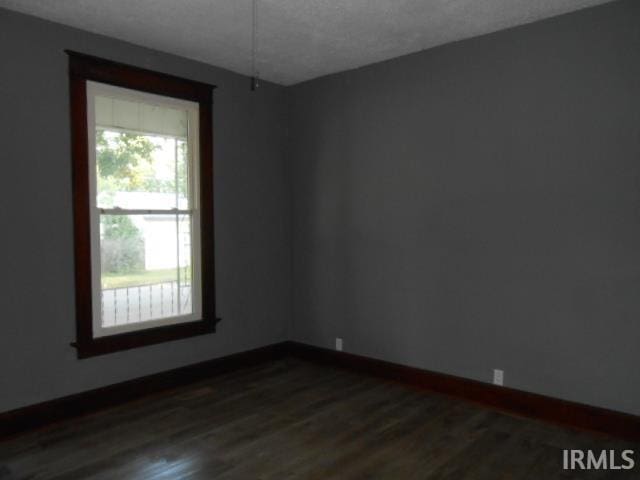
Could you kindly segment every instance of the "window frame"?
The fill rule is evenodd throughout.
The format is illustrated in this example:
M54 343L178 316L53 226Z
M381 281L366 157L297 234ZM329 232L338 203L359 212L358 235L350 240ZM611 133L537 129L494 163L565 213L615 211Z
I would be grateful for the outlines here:
M214 225L213 218L213 155L212 94L215 86L66 50L69 60L71 123L71 144L72 150L76 316L76 341L71 344L77 349L78 359L215 332L218 320L215 315ZM99 336L94 335L94 290L92 286L97 279L93 267L95 251L92 247L91 229L95 199L91 197L94 166L90 164L95 154L89 150L93 144L89 135L88 82L93 82L177 100L196 103L198 107L198 170L194 175L199 187L198 195L200 268L200 303L201 315L196 319L119 333Z
M102 327L101 308L101 290L93 287L93 337L97 338L128 332L146 330L155 326L170 325L198 320L201 316L201 270L199 187L198 181L199 159L199 149L197 143L199 136L199 104L191 101L147 93L92 81L87 81L88 116L87 120L89 145L89 171L92 256L92 281L94 286L101 284L100 243L100 215L133 215L156 214L175 215L186 214L191 216L192 260L193 264L192 291L193 313L164 317L109 327ZM102 208L97 204L97 164L95 135L90 134L96 130L94 103L96 96L104 96L183 110L188 113L189 123L189 132L187 137L189 156L188 160L189 178L189 206L186 210L177 208L156 210L150 209Z

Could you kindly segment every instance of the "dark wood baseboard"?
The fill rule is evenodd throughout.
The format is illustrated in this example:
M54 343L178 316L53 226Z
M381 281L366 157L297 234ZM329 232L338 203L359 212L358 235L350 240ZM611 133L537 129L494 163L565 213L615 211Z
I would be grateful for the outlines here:
M284 342L252 350L214 359L191 365L123 382L29 406L6 412L0 414L0 439L41 427L63 420L88 414L149 395L182 386L242 367L281 358L287 354L288 343Z
M633 441L640 441L640 417L628 414L509 388L497 386L477 381L379 360L353 354L326 349L295 342L287 342L286 349L290 355L312 361L351 369L416 387L452 396L479 404L510 414L549 422L583 430L611 435Z
M449 395L514 415L537 419L578 429L601 433L634 441L640 441L640 417L623 413L490 384L347 353L288 341L155 374L2 413L0 413L0 439L63 420L88 414L149 395L182 386L242 367L292 356L315 362L346 368L427 390Z

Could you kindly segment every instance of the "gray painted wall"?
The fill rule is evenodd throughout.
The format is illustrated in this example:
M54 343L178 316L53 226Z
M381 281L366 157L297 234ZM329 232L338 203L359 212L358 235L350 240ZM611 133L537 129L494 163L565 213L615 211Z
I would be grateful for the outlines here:
M454 44L285 89L265 83L256 95L249 92L247 78L223 70L0 9L0 155L3 169L0 177L2 276L0 283L0 411L14 408L291 338L331 348L336 336L344 338L347 351L489 382L492 368L505 368L508 386L640 414L640 383L636 370L640 354L640 2L625 1ZM215 95L215 194L218 314L224 318L216 334L78 361L68 343L74 339L74 305L68 101L65 47L219 85Z
M640 59L640 1L626 0L308 82L290 89L291 160L293 188L294 339L332 349L335 337L344 337L345 351L490 382L493 368L504 368L506 386L640 414Z
M290 194L284 171L284 155L286 136L286 94L284 88L266 83L256 94L249 92L249 79L227 71L0 9L0 154L2 170L0 177L0 249L2 253L0 287L0 407L2 411L284 340L287 335L290 311ZM216 255L218 314L224 319L215 334L78 361L69 343L75 339L71 182L67 62L63 49L71 49L215 84L214 122Z

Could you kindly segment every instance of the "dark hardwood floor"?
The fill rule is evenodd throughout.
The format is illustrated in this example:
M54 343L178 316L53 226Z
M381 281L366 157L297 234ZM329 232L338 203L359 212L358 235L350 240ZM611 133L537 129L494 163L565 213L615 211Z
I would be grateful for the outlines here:
M312 364L298 359L286 359L240 370L87 416L63 422L0 443L0 479L101 479L108 480L151 479L453 479L529 479L536 480L573 479L640 478L640 465L629 471L562 471L562 448L633 449L639 462L640 445L509 416L468 403L340 369Z

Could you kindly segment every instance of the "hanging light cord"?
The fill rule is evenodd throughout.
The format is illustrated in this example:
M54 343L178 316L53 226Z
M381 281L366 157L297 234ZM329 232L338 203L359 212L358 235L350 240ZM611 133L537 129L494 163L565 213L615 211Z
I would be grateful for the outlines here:
M252 35L251 42L252 40L251 63L251 90L255 90L258 86L258 73L256 67L257 39L257 0L252 0Z

